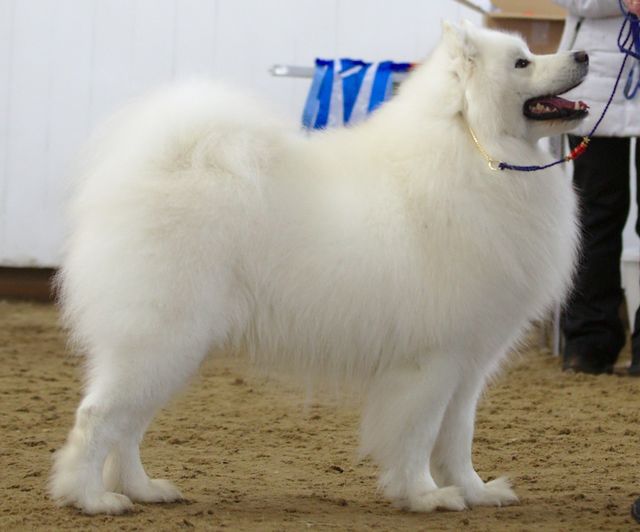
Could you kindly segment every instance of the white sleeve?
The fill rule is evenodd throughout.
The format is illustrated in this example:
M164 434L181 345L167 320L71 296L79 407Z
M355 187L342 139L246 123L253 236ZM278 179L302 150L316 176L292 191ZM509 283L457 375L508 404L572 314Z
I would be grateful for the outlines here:
M618 0L552 0L557 4L565 8L573 15L586 18L604 18L618 16L622 14L620 9Z

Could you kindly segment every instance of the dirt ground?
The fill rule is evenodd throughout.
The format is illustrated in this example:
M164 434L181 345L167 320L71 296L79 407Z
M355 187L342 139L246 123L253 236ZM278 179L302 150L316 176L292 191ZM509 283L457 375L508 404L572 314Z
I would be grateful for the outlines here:
M629 516L630 503L640 494L640 379L561 374L557 358L534 348L516 356L485 396L479 409L474 450L475 465L483 479L507 473L512 478L522 501L517 506L415 515L394 509L375 492L375 468L368 462L356 463L358 413L355 407L308 402L303 392L287 384L246 376L244 360L227 356L208 361L191 387L155 419L143 443L143 458L150 474L174 480L188 499L183 503L163 505L136 505L136 512L118 517L88 517L71 508L56 508L47 497L45 488L52 452L62 444L79 398L80 361L67 352L54 306L0 301L0 489L0 530L7 530L293 530L518 530L579 531L639 529Z

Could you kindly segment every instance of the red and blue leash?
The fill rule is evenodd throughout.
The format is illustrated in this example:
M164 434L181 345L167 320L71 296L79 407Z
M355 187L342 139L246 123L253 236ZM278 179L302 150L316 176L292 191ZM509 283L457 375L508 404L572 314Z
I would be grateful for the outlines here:
M492 170L510 170L526 172L539 171L574 160L585 152L591 139L602 122L615 95L627 61L631 56L640 62L640 22L637 16L625 10L622 4L622 0L619 0L621 10L624 15L624 19L617 40L618 48L624 55L612 92L599 118L591 130L569 154L553 162L543 165L517 165L492 159L481 146L474 132L469 128L474 142ZM630 79L624 93L629 98L635 97L636 88L629 92ZM622 38L626 28L626 36Z

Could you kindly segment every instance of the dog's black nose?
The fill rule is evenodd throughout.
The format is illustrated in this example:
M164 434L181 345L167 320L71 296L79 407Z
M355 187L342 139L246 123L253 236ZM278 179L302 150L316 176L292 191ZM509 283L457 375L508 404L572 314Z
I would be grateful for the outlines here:
M576 51L578 52L574 52L573 57L574 55L574 60L578 63L587 63L588 65L589 59L589 58L588 54L584 51Z

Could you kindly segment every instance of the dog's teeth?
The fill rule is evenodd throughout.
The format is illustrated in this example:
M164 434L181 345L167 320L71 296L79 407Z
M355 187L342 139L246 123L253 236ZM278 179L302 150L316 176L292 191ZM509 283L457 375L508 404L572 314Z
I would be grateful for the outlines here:
M530 103L528 108L531 113L540 115L545 114L551 114L555 113L557 114L561 112L561 110L552 105L548 105L540 101Z

